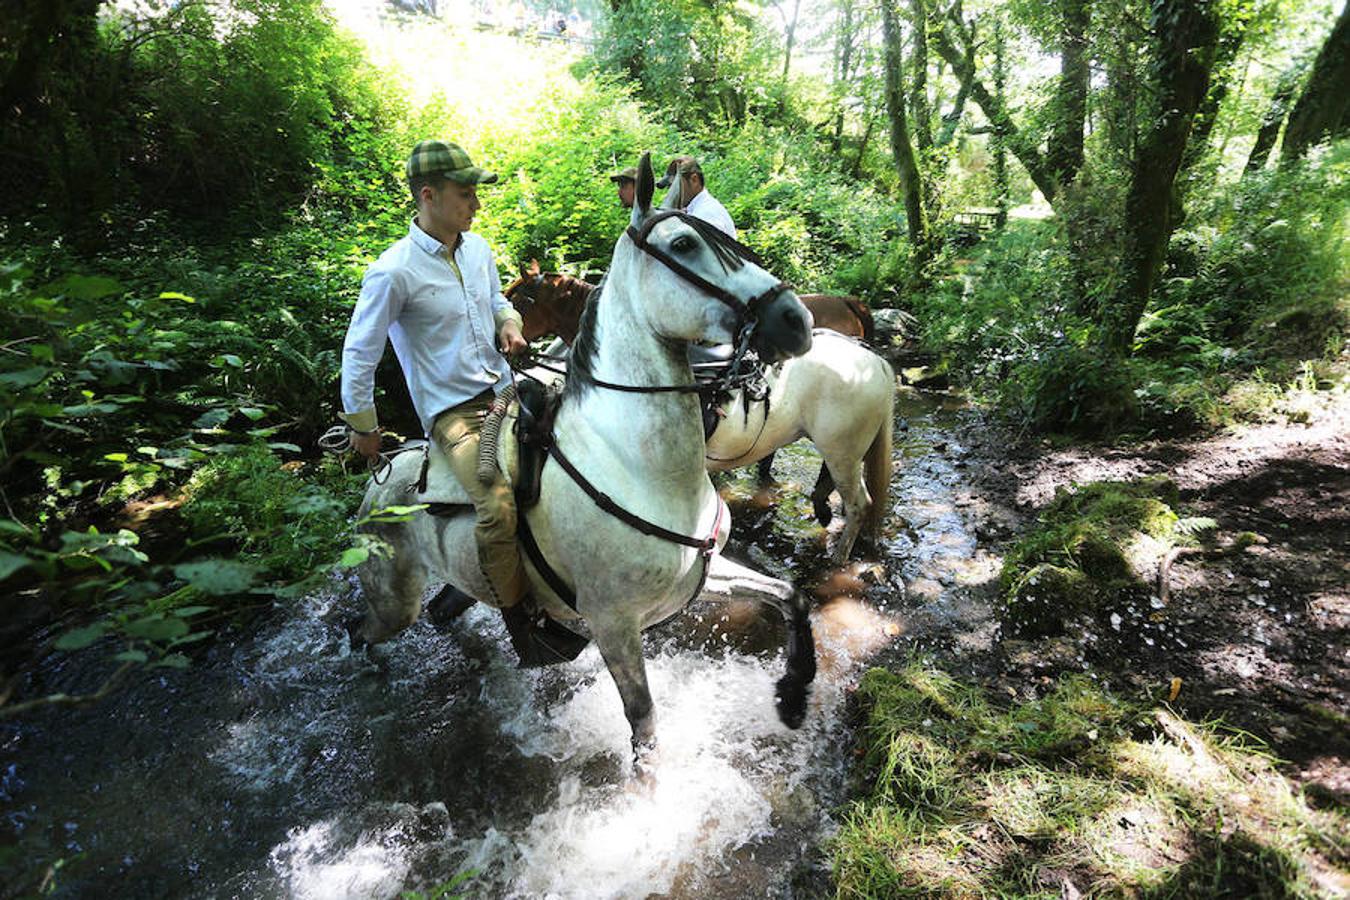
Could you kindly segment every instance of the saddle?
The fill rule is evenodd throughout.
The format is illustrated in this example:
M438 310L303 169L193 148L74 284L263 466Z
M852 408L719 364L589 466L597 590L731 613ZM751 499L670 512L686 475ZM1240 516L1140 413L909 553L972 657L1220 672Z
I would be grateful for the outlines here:
M544 568L523 513L539 502L542 467L547 457L547 441L561 396L528 379L517 384L514 399L504 392L507 403L489 415L480 438L479 478L490 479L500 469L514 493L517 508L518 538L541 572ZM548 616L544 609L508 609L501 610L522 668L540 667L574 660L590 641ZM415 486L415 502L427 504L430 515L455 516L473 503L451 469L445 456L433 442L427 442L421 475Z

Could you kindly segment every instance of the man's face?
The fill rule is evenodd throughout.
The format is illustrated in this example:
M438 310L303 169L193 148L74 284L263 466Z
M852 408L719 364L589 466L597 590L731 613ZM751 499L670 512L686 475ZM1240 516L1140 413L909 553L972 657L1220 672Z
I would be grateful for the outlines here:
M703 190L703 182L702 175L696 172L691 172L680 175L681 187L681 205L688 205L696 195Z
M455 182L447 182L438 190L427 188L433 193L427 209L442 230L458 233L471 231L474 216L481 206L478 199L476 186L460 184Z
M626 209L631 209L635 204L636 182L630 179L621 179L617 185L617 189L618 197L622 206Z

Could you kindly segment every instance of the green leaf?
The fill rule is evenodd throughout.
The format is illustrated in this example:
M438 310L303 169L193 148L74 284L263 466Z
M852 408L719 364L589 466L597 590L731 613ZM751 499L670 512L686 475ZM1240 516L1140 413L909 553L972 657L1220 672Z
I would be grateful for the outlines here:
M254 407L239 407L238 412L253 421L257 421L263 418L265 414L264 410Z
M31 564L31 560L27 557L11 553L4 551L0 551L0 581L3 581L16 571Z
M260 570L254 566L231 560L216 559L178 565L173 568L175 576L186 581L193 587L213 596L225 596L245 592L253 585Z
M55 649L66 651L70 651L82 649L92 644L103 636L109 627L108 622L97 622L90 625L75 629L65 634L54 642Z
M147 654L143 651L139 650L127 650L114 655L113 659L120 662L132 662L143 663L147 662L148 658Z
M339 561L339 566L346 568L353 568L365 562L368 558L370 554L370 550L365 547L353 547L344 551Z
M123 292L123 287L117 280L104 276L91 276L72 274L61 279L50 287L52 291L74 299L85 300L94 300Z
M36 366L20 370L0 374L0 387L5 387L16 390L37 384L53 371L50 367L42 366Z
M194 298L188 295L177 292L168 291L159 293L159 299L176 300L191 304L196 302Z
M268 442L267 446L272 449L279 450L283 450L296 453L302 452L300 447L292 443L282 442Z
M188 624L181 619L169 617L159 614L153 614L127 624L122 628L128 636L154 642L164 642L183 637L190 631Z
M172 611L172 614L181 618L189 618L207 612L213 611L215 607L200 605L186 606L177 608Z
M190 665L190 660L185 655L178 653L173 653L166 656L152 665L152 667L160 667L178 669L187 669Z
M19 536L32 537L33 533L30 529L19 522L12 519L0 519L0 532L8 533Z

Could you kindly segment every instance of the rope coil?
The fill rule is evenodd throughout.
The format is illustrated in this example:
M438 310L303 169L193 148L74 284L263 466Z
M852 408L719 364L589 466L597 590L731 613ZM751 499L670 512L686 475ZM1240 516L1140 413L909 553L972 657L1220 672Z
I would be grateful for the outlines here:
M477 477L482 485L491 485L495 479L497 468L497 454L501 428L510 404L516 397L516 385L513 380L498 396L485 419L480 432L479 454Z
M351 437L353 432L349 426L342 424L332 426L318 439L317 444L322 451L333 455L342 456L353 451ZM392 468L391 455L380 451L376 460L370 460L371 477L377 484L383 484L387 480Z

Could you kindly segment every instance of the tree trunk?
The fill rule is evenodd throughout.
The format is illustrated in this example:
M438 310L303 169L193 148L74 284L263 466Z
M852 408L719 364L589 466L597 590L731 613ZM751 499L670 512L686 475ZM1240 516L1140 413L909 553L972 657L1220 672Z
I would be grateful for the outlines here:
M908 235L911 246L916 272L921 280L931 258L921 194L920 175L909 133L906 115L900 26L892 0L881 0L883 32L886 106L888 115L891 147L897 168L905 203Z
M1058 187L1038 149L1036 139L1020 131L1011 119L1004 105L986 89L976 76L974 67L958 49L947 33L946 26L934 28L931 35L940 54L952 68L963 85L968 85L970 93L992 124L999 129L1009 149L1017 158L1048 202L1053 202Z
M1103 312L1103 342L1110 351L1127 353L1158 276L1172 229L1173 188L1195 115L1207 92L1218 30L1212 7L1203 0L1156 0L1153 15L1156 114L1151 129L1144 135L1134 161L1132 178L1125 209L1124 281L1114 303Z
M910 65L911 79L909 95L909 112L914 122L914 134L916 151L921 159L929 153L933 146L927 83L928 65L927 38L927 13L924 0L910 0L913 35Z
M853 24L854 0L844 0L840 5L840 19L837 26L838 30L835 43L835 60L833 92L836 109L831 140L831 150L833 155L838 156L842 143L845 115L843 105L843 101L852 73L852 60L854 45Z
M790 70L791 59L795 42L795 32L798 22L801 0L794 0L793 11L790 21L784 14L785 24L785 43L784 60L781 80L786 83Z
M1009 184L1007 172L1007 155L1005 138L999 130L995 127L993 139L993 173L996 213L996 228L1002 230L1006 224L1009 206ZM1001 106L1006 102L1005 90L1006 78L1006 42L1000 18L995 20L994 49L995 53L994 70L995 98Z
M1350 6L1345 6L1315 61L1306 86L1290 114L1281 151L1281 163L1286 164L1301 159L1309 148L1327 137L1334 139L1350 132L1350 85Z
M1051 133L1047 142L1046 167L1061 187L1072 181L1083 164L1084 154L1084 135L1089 77L1089 63L1087 53L1087 35L1089 24L1089 11L1086 0L1059 0L1060 18L1061 70L1056 89L1055 112Z
M75 40L83 41L92 37L96 27L96 16L101 0L22 0L6 3L4 28L0 32L0 115L6 116L35 98L45 68L51 63L55 45L64 44L72 56L80 56L78 48L69 46Z
M1248 9L1240 9L1225 22L1217 42L1209 89L1196 114L1180 169L1181 189L1175 193L1179 201L1183 200L1194 176L1192 170L1205 155L1209 147L1209 139L1232 80L1236 60L1245 38L1250 17Z
M1302 79L1303 65L1297 65L1284 73L1277 85L1269 106L1263 118L1257 134L1255 143L1244 167L1244 176L1264 168L1289 111L1290 103Z

